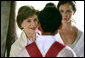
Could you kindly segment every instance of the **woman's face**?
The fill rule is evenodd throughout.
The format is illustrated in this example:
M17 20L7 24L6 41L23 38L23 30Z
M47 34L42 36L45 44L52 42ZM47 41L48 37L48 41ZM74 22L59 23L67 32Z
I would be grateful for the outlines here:
M21 25L24 29L25 32L29 34L34 34L36 31L37 27L38 19L36 15L33 15L29 17L23 21Z
M59 10L62 15L62 21L70 22L69 21L71 20L72 16L74 13L74 12L71 5L68 3L64 4L59 7Z

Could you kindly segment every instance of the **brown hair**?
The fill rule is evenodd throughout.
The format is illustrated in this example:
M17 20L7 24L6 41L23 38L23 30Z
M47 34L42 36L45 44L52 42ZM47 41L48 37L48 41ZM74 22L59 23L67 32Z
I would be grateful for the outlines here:
M69 3L72 7L73 11L76 12L76 2L74 1L59 1L57 6L58 10L60 6L64 4Z
M25 19L35 14L37 14L37 11L31 6L23 6L20 8L19 9L17 17L17 23L19 28L22 29L23 29L21 26L22 22L25 20L27 20Z

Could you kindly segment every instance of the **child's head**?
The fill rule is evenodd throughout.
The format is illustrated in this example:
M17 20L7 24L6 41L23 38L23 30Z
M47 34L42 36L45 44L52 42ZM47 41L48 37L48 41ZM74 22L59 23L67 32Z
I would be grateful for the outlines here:
M58 30L58 29L61 24L62 17L59 11L56 7L49 7L45 8L41 11L40 12L38 18L40 22L42 31L44 32L48 32L53 33Z

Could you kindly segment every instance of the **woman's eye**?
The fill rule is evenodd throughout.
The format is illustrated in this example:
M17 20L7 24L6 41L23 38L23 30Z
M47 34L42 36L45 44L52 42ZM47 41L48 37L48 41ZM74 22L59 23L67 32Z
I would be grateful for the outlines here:
M63 10L60 10L60 13L63 13Z
M31 22L31 20L27 20L27 22Z
M66 13L68 14L71 13L70 9L69 11L68 9Z
M37 17L36 19L33 20L36 21L37 21Z

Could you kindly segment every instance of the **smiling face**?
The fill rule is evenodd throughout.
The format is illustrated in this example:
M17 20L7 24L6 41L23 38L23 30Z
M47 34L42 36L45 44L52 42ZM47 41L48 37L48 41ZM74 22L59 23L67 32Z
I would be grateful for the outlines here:
M30 34L35 34L37 27L38 19L36 15L33 15L29 17L23 21L21 25L23 28L24 29L25 33Z
M61 5L59 8L60 13L62 14L62 19L63 17L62 21L66 21L67 22L71 20L72 16L74 13L74 12L71 5L68 3Z

